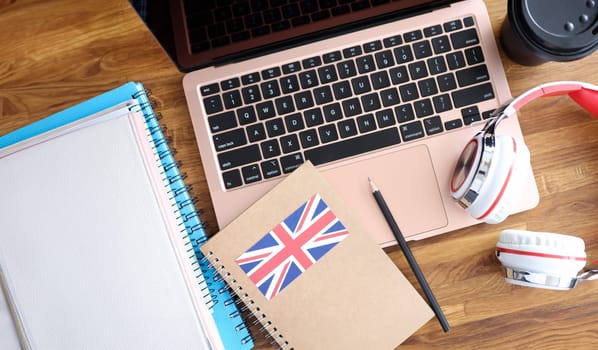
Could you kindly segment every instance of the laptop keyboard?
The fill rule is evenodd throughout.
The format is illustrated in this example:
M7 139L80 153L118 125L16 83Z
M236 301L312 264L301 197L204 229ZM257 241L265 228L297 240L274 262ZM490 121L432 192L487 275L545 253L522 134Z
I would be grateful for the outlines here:
M191 49L193 53L196 53L261 36L302 26L311 23L325 20L390 2L391 0L322 0L289 1L285 0L257 0L245 1L223 0L185 0L184 5Z
M316 166L368 152L436 135L487 118L492 111L480 111L475 104L495 97L472 16L389 37L264 69L238 77L232 77L199 87L224 185L230 189L290 173L308 159ZM456 119L445 120L439 114L452 110Z

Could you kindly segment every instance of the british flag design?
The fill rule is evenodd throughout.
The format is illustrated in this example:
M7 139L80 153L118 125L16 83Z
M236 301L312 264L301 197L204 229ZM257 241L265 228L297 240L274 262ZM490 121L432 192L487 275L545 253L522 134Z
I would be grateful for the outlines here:
M319 194L315 194L307 201L234 261L236 262L269 301L277 295L341 241L348 236L349 232L324 201Z

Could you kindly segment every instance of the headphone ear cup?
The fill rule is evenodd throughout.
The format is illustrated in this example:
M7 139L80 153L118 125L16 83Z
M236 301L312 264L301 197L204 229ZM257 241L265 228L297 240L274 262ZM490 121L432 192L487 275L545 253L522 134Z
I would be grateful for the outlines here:
M500 235L496 248L497 257L504 267L518 271L546 274L550 276L572 278L586 265L585 243L581 238L573 236L554 233L526 231L522 230L503 230ZM512 283L515 281L507 280Z
M491 224L500 223L513 212L514 203L517 199L521 188L527 175L531 171L530 156L527 146L521 141L507 135L501 135L496 137L494 154L492 160L486 179L480 190L479 195L467 210L475 218Z

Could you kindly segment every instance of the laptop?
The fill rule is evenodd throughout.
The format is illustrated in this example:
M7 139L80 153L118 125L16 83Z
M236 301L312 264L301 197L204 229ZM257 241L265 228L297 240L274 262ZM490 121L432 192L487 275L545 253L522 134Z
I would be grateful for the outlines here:
M422 0L378 1L319 0L305 1L256 0L249 2L222 1L202 2L201 15L213 22L218 18L230 22L233 15L251 16L254 10L260 12L261 23L270 29L242 28L250 37L233 32L219 42L207 42L208 28L199 35L197 27L184 35L187 57L178 56L191 71L184 76L183 85L206 177L219 226L224 227L301 164L309 160L319 169L381 246L390 246L396 242L371 194L368 177L373 179L383 193L405 237L410 240L422 239L480 223L471 217L450 197L449 180L457 158L465 145L481 127L492 111L511 98L486 8L482 0L445 1ZM539 197L534 177L531 173L526 180L524 199L514 205L517 213L537 206ZM499 132L522 137L517 116L501 122ZM240 23L223 24L225 34L254 22L245 19ZM198 11L195 7L176 0L172 4L182 17L185 10ZM194 14L186 14L177 22L189 26ZM206 14L212 3L225 6ZM188 39L203 40L203 44L191 43ZM211 34L221 34L211 26ZM299 16L286 19L290 13Z

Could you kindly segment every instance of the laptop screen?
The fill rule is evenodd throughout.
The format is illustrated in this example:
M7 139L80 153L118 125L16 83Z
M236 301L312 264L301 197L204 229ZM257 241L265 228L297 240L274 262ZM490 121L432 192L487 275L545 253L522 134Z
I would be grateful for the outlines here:
M443 0L263 0L222 1L172 0L171 9L179 67L183 70L188 70L240 60L285 48L298 45L362 28L422 13L448 4L455 1Z

